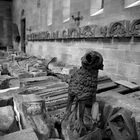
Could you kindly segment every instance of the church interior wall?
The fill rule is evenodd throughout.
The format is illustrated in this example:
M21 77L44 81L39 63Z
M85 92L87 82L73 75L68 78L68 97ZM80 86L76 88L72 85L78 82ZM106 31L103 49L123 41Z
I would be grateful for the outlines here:
M65 41L26 41L26 52L31 55L35 55L44 58L50 56L50 57L55 56L69 64L80 66L80 59L83 54L87 51L92 49L98 51L103 55L104 59L104 73L105 73L115 80L122 79L128 80L134 82L140 83L140 42L138 37L137 39L131 38L116 38L112 39L103 39L91 40ZM53 9L52 24L48 26L47 23L47 11L49 0L13 0L13 22L17 24L20 30L21 13L23 9L25 10L26 24L26 28L30 28L32 31L26 30L26 34L34 32L49 31L62 30L74 26L74 23L70 16L70 20L63 22L62 7L62 0L53 0ZM124 0L104 0L104 8L103 13L94 16L90 16L90 4L91 6L90 0L71 0L70 7L70 15L76 16L78 10L83 17L83 21L82 19L80 26L91 25L91 24L95 25L103 26L108 25L112 22L123 20L129 20L131 21L140 18L140 6L137 6L129 8L124 8Z

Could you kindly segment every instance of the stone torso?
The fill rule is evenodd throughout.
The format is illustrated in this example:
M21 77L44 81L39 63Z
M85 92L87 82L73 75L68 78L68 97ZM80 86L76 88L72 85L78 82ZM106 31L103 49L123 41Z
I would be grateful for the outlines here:
M98 70L90 70L90 71L82 67L76 71L71 77L69 84L69 94L70 96L74 96L78 98L78 100L81 100L93 97L96 93L97 86L98 74Z

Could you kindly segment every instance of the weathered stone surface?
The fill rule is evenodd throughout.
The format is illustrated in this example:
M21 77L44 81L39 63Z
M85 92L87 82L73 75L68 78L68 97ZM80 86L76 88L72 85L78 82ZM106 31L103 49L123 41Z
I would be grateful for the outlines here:
M138 20L133 20L130 27L130 34L132 34L134 36L140 36L140 19L136 19Z
M34 131L32 130L34 129L27 129L23 130L13 133L10 134L2 137L0 137L0 140L38 140L38 139Z
M122 107L128 110L134 112L132 113L139 112L140 110L140 104L139 100L135 100L134 98L127 97L127 95L122 95L116 92L112 91L108 91L106 92L102 92L102 93L97 95L97 101L98 99L98 98L105 101L107 103L108 103L113 107Z
M77 65L81 65L79 61L81 52L84 53L89 49L95 49L95 50L99 49L102 51L107 48L111 50L111 49L115 49L117 56L113 51L104 55L112 61L116 60L123 63L123 64L128 66L127 72L131 66L126 64L131 62L139 65L139 55L137 54L132 55L131 51L140 51L139 42L137 38L137 42L133 43L133 40L119 40L119 39L115 41L108 41L108 43L103 42L99 43L98 41L87 42L83 41L66 43L67 42L28 42L27 48L27 53L32 54L37 56L38 54L42 57L45 57L49 55L53 56L57 56L60 58L65 51L69 55L67 58L66 63ZM46 12L48 2L44 0L41 0L41 6L39 11L37 7L35 1L26 1L24 4L22 0L14 0L13 3L14 7L13 12L13 22L17 24L20 30L20 25L21 13L22 9L25 9L27 23L27 27L30 26L32 27L32 32L51 31L61 30L70 28L73 25L71 19L64 23L63 21L62 6L62 1L58 0L54 1L53 14L53 21L51 26L47 26L47 16ZM90 0L85 0L87 1L82 0L74 1L76 0L71 0L71 6L70 11L71 11L70 15L74 15L79 10L84 18L81 22L81 26L92 25L99 25L99 27L103 27L110 24L112 22L116 22L122 20L129 20L133 21L133 19L139 19L140 11L139 6L132 8L124 9L124 1L120 0L115 1L109 0L104 1L104 9L102 14L94 16L90 16L90 7L91 5ZM116 74L112 73L112 69L109 73L111 77L115 78L119 75L124 78L128 79L128 77L122 73L118 74L117 69L118 71L118 66L116 66ZM130 55L122 52L119 50L130 50ZM41 53L39 50L39 45L43 46L43 50ZM139 81L140 79L138 75L137 78L135 76L135 80ZM129 76L129 80L133 80L133 78ZM50 36L49 34L45 36ZM109 54L113 54L112 56Z
M106 60L105 63L106 64L104 68L104 71L107 71L109 73L116 73L117 72L116 67L118 64L116 61L112 61Z
M117 80L119 81L115 81L115 83L122 85L131 89L138 89L139 87L139 85L134 84L130 82L122 80Z
M132 78L137 78L139 76L140 70L139 65L136 65L132 63L128 63L122 64L124 63L119 63L118 66L118 74L119 74L131 79Z
M13 123L15 118L13 108L12 110L12 106L6 106L4 107L0 107L0 131L3 131L4 132L8 130Z
M117 21L112 23L111 22L109 29L109 36L114 37L123 37L128 35L128 30L129 32L128 26L129 28L128 23L128 21Z

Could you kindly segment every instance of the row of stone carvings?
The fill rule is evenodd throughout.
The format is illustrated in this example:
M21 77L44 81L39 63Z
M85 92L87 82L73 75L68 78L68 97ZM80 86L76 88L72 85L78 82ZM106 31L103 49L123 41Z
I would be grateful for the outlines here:
M32 33L28 35L27 36L28 41L37 41L53 39L73 38L78 38L101 37L123 37L136 36L140 36L140 19L138 19L130 22L131 21L125 20L119 21L111 23L109 26L105 26L101 27L97 25L89 25L82 27L77 28L73 28L65 29L61 31L49 32L50 31L36 33Z

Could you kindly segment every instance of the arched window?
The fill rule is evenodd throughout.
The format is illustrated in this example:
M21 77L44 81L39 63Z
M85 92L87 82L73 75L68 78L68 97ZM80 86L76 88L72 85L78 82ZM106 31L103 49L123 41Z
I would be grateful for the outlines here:
M69 20L70 18L70 0L62 0L63 2L63 22L65 22Z
M48 27L50 25L52 25L53 11L53 0L49 0L48 3L47 16L47 23Z
M133 7L139 5L140 5L140 0L125 0L124 3L125 4L125 8L128 8Z
M90 14L92 16L93 16L103 13L104 5L104 0L91 0Z

